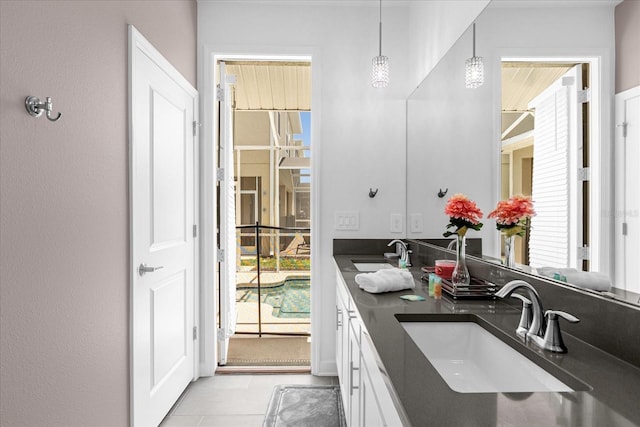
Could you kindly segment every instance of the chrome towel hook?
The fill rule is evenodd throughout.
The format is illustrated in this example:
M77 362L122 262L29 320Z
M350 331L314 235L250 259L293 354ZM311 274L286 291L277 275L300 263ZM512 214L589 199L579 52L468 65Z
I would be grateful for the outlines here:
M25 99L25 105L26 109L31 116L36 117L40 117L45 110L47 119L54 122L60 120L63 114L59 112L56 118L52 118L51 113L53 108L52 101L50 97L46 97L46 101L44 103L38 98L34 96L30 96Z

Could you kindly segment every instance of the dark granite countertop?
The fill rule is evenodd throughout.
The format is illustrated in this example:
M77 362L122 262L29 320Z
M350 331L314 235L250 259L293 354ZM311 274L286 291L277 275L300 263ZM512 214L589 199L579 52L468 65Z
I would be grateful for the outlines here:
M640 426L640 368L619 359L565 333L563 337L569 351L565 354L554 354L526 344L515 334L521 311L499 300L453 300L444 294L441 300L429 299L427 286L420 279L421 273L418 267L411 268L416 284L416 289L380 294L371 294L359 289L354 276L359 273L353 265L353 260L384 261L379 255L356 255L334 255L334 258L374 345L375 350L389 377L392 391L401 403L403 412L414 427L437 426ZM476 321L504 341L578 391L572 392L500 393L457 393L450 388L404 330L399 321L453 320L458 318ZM426 301L413 302L402 300L398 296L412 293L426 297Z

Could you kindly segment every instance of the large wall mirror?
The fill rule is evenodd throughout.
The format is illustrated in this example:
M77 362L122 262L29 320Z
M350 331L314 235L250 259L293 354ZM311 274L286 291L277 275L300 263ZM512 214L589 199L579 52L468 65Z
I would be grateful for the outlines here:
M466 31L407 100L407 239L440 239L448 221L443 211L447 200L454 193L463 193L475 201L485 214L483 230L469 232L468 237L482 237L483 258L500 263L504 254L504 239L496 229L495 220L485 218L498 202L515 194L532 196L537 214L532 220L530 232L516 239L516 268L609 297L640 305L640 281L615 281L613 273L614 264L613 155L614 124L613 117L615 31L613 18L615 2L566 7L545 2L541 5L510 7L505 2L493 1L476 20L475 50L484 60L485 83L476 89L465 88L465 59L472 56L474 39L471 27Z

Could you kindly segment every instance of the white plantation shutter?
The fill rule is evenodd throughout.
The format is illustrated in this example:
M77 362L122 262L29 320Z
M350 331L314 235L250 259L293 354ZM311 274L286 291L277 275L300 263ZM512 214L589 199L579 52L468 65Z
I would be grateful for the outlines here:
M221 293L220 297L221 309L220 318L221 328L219 358L219 364L226 365L229 345L229 338L235 333L237 316L236 305L236 226L235 203L233 136L233 116L231 84L235 82L235 76L228 76L225 72L225 66L222 62L220 66L221 82L225 97L220 106L220 163L224 170L224 178L220 185L221 196L220 217L221 215L220 245L224 250L224 260L221 264Z
M578 105L575 100L577 68L574 68L547 89L529 104L529 108L535 108L532 198L537 215L532 218L529 247L530 266L535 267L575 267L574 253L577 249L577 231L581 222L581 209L578 209L577 174L576 158L579 133L577 123Z

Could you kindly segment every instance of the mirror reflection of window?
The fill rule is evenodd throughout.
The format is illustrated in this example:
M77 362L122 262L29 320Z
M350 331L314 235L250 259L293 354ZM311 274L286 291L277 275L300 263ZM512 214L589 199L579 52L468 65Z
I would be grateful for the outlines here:
M516 237L516 263L538 267L575 268L579 270L589 270L588 260L581 249L589 244L588 181L581 181L579 170L588 166L588 139L588 120L583 120L588 114L588 105L577 100L588 79L588 64L524 61L504 61L502 65L502 176L501 195L503 199L516 194L531 196L534 201L537 215L531 219L531 227L523 237Z

